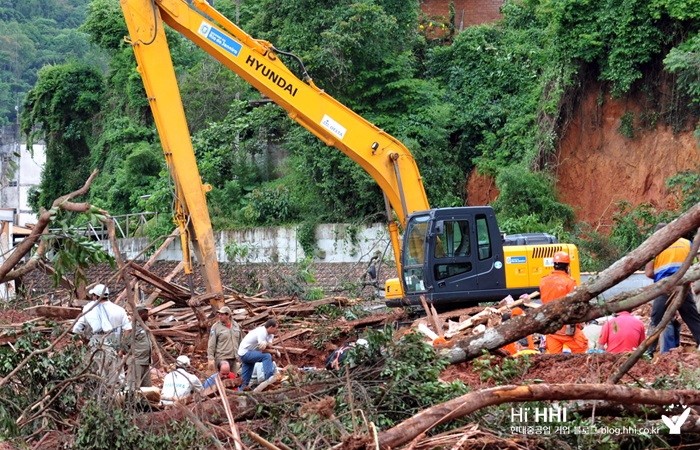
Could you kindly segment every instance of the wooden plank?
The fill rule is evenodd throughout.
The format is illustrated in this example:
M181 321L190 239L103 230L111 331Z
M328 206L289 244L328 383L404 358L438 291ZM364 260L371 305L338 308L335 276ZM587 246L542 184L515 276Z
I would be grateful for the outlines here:
M276 345L283 341L294 338L294 337L314 331L312 328L301 328L303 329L298 329L286 334L275 337L274 342L273 340L273 345Z
M376 324L381 323L392 321L397 321L406 317L406 313L402 311L397 312L393 312L384 314L377 315L373 315L352 321L346 323L342 325L342 328L349 329L355 329L365 327Z
M271 347L274 349L280 350L284 350L290 353L297 354L303 354L308 352L309 350L305 348L301 348L289 347L285 346L284 348L275 346Z
M169 283L175 276L178 273L184 269L184 262L180 261L176 267L163 279ZM151 305L158 297L161 291L157 289L152 293L150 294L146 301L146 305Z
M130 273L135 277L150 284L163 292L159 296L166 299L174 301L178 304L185 305L190 296L188 291L172 283L166 281L140 266L132 262L130 265Z
M267 318L270 314L269 311L266 311L262 313L245 320L240 323L241 327L246 327L257 322L260 322Z
M149 315L153 316L154 315L159 313L169 308L174 305L175 305L175 302L171 301L167 302L153 308L149 311Z

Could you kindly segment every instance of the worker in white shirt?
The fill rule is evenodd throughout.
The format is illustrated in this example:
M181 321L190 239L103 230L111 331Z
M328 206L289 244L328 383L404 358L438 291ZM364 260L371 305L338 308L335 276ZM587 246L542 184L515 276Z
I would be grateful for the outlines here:
M180 355L176 361L176 369L169 373L165 376L161 393L161 403L164 405L170 405L177 401L183 401L193 394L200 392L203 388L202 384L197 376L186 371L190 366L190 359L185 355Z
M242 374L243 382L241 389L245 388L249 383L252 376L255 363L262 362L265 380L270 378L275 375L275 370L272 359L272 354L280 355L279 351L272 348L272 344L278 325L276 319L268 319L264 325L256 328L249 332L243 339L240 344L238 351L238 355L242 363Z
M96 373L102 376L107 385L114 386L118 380L120 368L118 352L122 341L129 333L132 327L131 323L124 309L109 300L109 289L103 284L98 284L87 293L93 300L84 306L81 316L76 320L72 328L72 332L81 335L88 340L94 353L93 362L95 366Z

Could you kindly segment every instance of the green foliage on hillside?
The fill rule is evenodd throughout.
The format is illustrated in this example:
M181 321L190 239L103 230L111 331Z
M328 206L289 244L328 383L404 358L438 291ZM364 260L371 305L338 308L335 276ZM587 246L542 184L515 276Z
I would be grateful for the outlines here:
M562 231L571 227L574 217L573 209L569 206L561 203L557 200L553 186L555 180L549 175L542 172L533 173L526 168L514 165L501 170L496 181L500 190L499 198L492 205L498 215L500 229L509 234L529 232L546 232L560 236Z
M646 77L667 68L676 107L697 115L700 99L697 84L698 12L679 0L613 0L605 3L576 0L553 2L541 0L505 1L502 22L469 28L455 34L454 15L438 27L425 22L417 1L376 0L372 1L244 0L240 1L240 26L256 38L268 40L281 50L298 55L317 85L381 128L395 136L410 148L419 166L431 206L457 206L465 204L465 179L474 168L496 177L501 194L495 206L505 229L515 231L546 231L575 233L573 210L557 201L553 171L559 133L583 85L597 80L614 95L660 96L659 83ZM171 29L166 29L202 179L213 187L208 196L212 221L217 228L321 221L382 220L384 204L377 184L355 163L292 122L280 107L265 103L251 87ZM104 66L58 65L41 73L25 110L26 127L41 123L49 144L47 166L51 172L40 188L41 203L93 166L102 169L91 193L92 201L116 214L151 209L169 213L173 198L156 131L131 48L122 40L127 31L117 1L92 0L80 28L106 57ZM38 95L62 73L78 75L77 66L91 85L82 84L78 98L95 99L87 104L71 101L70 108L55 110L38 107L49 98ZM79 170L67 168L65 142L78 136L82 139L70 153ZM236 17L235 1L219 0L215 6L230 18ZM4 7L0 16L7 23L24 10ZM284 54L280 58L301 77L301 66Z
M38 80L27 96L24 106L22 121L22 131L33 137L37 135L37 126L51 151L51 157L47 158L42 174L41 189L38 199L38 206L48 207L57 198L82 186L92 170L87 163L89 158L93 135L93 118L99 113L103 94L103 82L102 75L92 68L77 64L65 64L54 66L46 66L38 72Z
M0 0L0 126L17 120L15 107L20 107L26 93L36 82L39 69L48 64L60 64L71 61L87 61L96 57L89 47L86 35L77 29L85 19L87 0Z

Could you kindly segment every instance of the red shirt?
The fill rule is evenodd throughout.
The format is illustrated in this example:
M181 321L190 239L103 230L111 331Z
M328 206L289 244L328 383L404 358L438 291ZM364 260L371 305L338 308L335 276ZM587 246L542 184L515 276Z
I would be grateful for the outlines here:
M640 345L645 339L645 329L642 321L632 315L627 311L617 313L617 316L605 323L602 327L598 344L602 346L607 345L606 351L612 353L619 353L632 351Z

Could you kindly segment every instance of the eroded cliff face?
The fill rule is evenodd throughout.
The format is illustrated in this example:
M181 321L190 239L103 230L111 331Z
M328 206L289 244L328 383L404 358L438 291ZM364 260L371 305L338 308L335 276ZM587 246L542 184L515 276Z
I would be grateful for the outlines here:
M578 220L587 222L603 231L611 222L612 213L617 210L616 203L624 199L635 206L646 201L661 209L676 208L676 200L665 187L665 179L683 170L696 170L700 161L700 150L692 130L676 133L668 126L659 125L652 129L641 127L638 122L641 113L650 114L656 111L645 110L635 99L617 100L605 95L600 105L598 89L589 89L582 97L560 142L557 158L554 164L554 172L558 178L557 187L561 201L574 207ZM492 179L472 174L467 185L469 205L484 205L496 198L498 194ZM629 139L620 133L621 117L628 112L633 113L635 118L634 139Z

